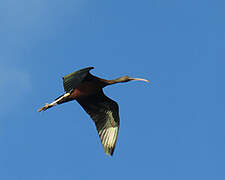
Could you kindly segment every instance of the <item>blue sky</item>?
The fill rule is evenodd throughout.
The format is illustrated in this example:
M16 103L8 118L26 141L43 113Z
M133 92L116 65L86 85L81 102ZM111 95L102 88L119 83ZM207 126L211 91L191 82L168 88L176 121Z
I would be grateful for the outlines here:
M0 50L0 96L1 100L0 109L0 179L9 180L21 180L102 179L147 179L162 180L169 179L174 180L225 179L225 85L224 81L225 53L225 2L221 0L209 1L198 0L180 1L175 0L125 1L54 0L9 0L0 2ZM88 66L94 66L93 74L109 80L124 75L146 78L150 80L149 84L141 82L134 82L107 87L104 93L119 103L121 124L117 146L113 157L106 156L100 143L94 124L89 117L76 102L71 102L39 114L37 110L46 102L50 102L55 98L63 93L63 89L61 77L69 73Z

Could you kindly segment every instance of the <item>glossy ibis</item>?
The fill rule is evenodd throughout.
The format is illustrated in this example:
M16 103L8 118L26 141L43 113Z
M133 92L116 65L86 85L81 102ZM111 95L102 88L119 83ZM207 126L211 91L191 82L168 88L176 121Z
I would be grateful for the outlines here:
M72 73L67 75L63 77L63 81L64 89L66 93L57 98L51 103L46 105L37 111L44 111L58 104L61 104L69 101L76 100L82 107L90 116L95 123L97 130L106 154L112 156L113 154L117 138L119 127L119 111L118 104L114 101L105 95L102 89L107 86L118 83L126 82L134 80L140 81L144 81L148 82L148 80L139 78L132 78L128 76L124 76L113 80L107 80L99 78L93 75L88 72L94 67L88 67Z

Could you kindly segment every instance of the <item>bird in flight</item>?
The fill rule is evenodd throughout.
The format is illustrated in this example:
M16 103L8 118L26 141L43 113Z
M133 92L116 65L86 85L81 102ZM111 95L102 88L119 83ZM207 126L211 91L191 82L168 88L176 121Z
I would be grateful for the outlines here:
M95 124L105 152L108 155L112 156L114 151L117 139L119 127L120 120L119 119L119 107L117 103L111 99L106 96L103 91L103 88L109 85L126 82L133 81L142 81L149 82L148 80L140 78L132 78L128 76L125 76L111 80L102 79L93 75L88 72L94 67L89 67L77 71L67 75L63 77L63 84L65 93L57 98L51 103L44 106L38 110L38 112L45 111L53 106L74 100L76 100L89 115Z

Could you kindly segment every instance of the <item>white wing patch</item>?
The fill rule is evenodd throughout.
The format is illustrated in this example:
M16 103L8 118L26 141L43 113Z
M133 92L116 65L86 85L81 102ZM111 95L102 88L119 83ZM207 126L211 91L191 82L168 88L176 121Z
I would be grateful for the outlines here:
M117 103L104 95L102 91L98 93L83 99L77 100L78 102L91 117L93 121L94 121L105 152L108 155L112 156L114 151L117 139L119 128L119 107Z
M102 144L104 148L105 152L107 155L111 155L113 150L114 149L117 138L118 132L118 127L108 127L110 128L103 129L99 131L99 135L102 142Z

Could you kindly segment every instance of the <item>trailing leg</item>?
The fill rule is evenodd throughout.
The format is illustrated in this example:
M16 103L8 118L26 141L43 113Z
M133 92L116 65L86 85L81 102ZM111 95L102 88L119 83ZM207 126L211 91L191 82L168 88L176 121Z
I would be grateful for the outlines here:
M38 110L38 112L45 111L50 108L58 104L60 104L64 102L67 102L68 100L68 96L70 96L70 93L67 93L63 95L56 99L56 100L49 104L47 104Z

